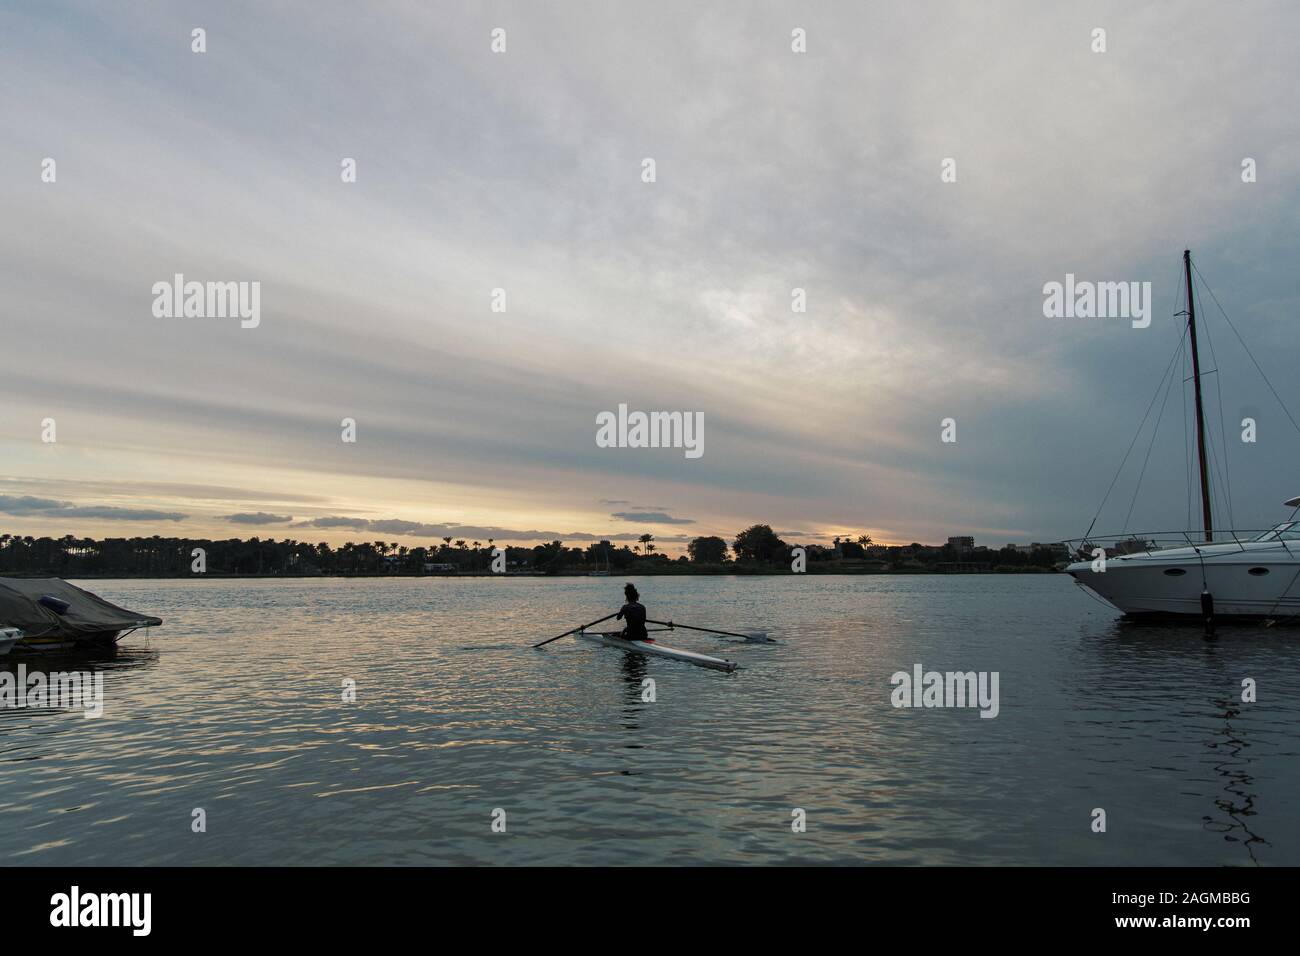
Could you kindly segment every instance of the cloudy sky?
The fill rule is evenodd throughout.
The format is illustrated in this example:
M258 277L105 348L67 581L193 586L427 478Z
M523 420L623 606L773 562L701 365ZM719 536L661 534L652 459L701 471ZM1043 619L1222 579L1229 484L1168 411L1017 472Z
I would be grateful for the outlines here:
M427 543L431 538L629 540L649 531L665 544L762 522L803 541L863 530L889 542L967 534L989 545L1080 535L1091 520L1178 344L1181 251L1186 248L1285 402L1300 415L1295 322L1300 301L1299 7L1290 2L1157 4L921 3L95 3L14 2L0 9L0 530L21 534L262 536ZM1212 424L1224 423L1235 524L1251 528L1283 519L1282 499L1300 493L1300 436L1206 296ZM1129 525L1181 529L1188 512L1181 377L1170 395ZM596 446L596 414L619 407L704 413L704 454ZM1044 318L1043 284L1079 279L1152 282L1154 321ZM261 282L261 320L155 317L152 286L179 273L191 280ZM1097 529L1122 529L1148 445L1141 439ZM1259 442L1240 443L1238 421L1257 418ZM939 440L944 417L957 420L956 443ZM356 419L357 442L341 441L342 419ZM791 311L793 288L806 289L807 312ZM343 158L356 159L357 182L342 182ZM807 53L791 51L794 29L806 30ZM192 52L191 30L202 27L207 52ZM1243 159L1256 161L1257 182L1242 182ZM56 182L41 181L44 159L56 160ZM956 182L941 181L944 159L956 160ZM506 52L491 51L493 29L505 30Z

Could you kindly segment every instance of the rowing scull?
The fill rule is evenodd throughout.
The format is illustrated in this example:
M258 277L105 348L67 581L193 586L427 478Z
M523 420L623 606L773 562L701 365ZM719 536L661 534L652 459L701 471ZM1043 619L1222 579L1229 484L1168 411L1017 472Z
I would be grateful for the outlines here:
M623 638L620 632L590 632L581 629L575 636L635 653L680 661L731 673L738 667L736 663L707 655L665 646L652 641L630 640Z

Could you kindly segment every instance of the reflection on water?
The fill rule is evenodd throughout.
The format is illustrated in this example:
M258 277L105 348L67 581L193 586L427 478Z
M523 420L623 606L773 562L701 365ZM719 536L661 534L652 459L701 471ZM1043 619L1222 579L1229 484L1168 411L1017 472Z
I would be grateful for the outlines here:
M1205 752L1198 758L1199 770L1183 778L1181 795L1204 801L1203 829L1222 838L1229 853L1215 860L1228 865L1257 865L1262 861L1256 850L1274 845L1259 832L1260 781L1254 771L1258 763L1269 779L1282 772L1292 780L1296 771L1294 752L1286 743L1296 738L1276 721L1291 719L1255 702L1243 703L1243 681L1249 678L1269 686L1265 693L1286 693L1295 687L1295 642L1300 639L1300 628L1272 628L1249 624L1220 625L1212 635L1195 624L1148 623L1114 620L1084 628L1088 648L1096 651L1095 669L1109 674L1112 680L1127 674L1142 675L1147 681L1142 693L1153 707L1147 722L1171 721L1171 729L1161 732L1163 740L1196 740ZM1134 718L1119 709L1114 715L1117 722ZM1293 859L1297 848L1286 846L1287 859ZM1252 748L1252 737L1261 745Z
M778 645L731 644L684 633L674 644L736 658L735 676L565 638L538 651L528 645L621 604L622 579L95 582L105 598L163 616L166 626L98 658L41 662L43 668L103 671L106 713L96 720L67 711L0 711L0 859L9 864L848 863L943 864L1300 864L1300 643L1298 630L1225 627L1209 642L1194 628L1119 623L1061 576L983 576L638 579L651 613L734 630L765 629ZM920 663L927 669L1000 672L1001 712L981 720L976 710L891 708L889 675ZM1241 702L1244 678L1259 682L1259 702ZM1106 808L1108 832L1091 832L1091 811ZM507 834L490 831L495 808L508 812ZM807 811L807 833L791 832L793 809ZM206 812L207 833L191 830L196 808ZM655 681L655 701L642 700L647 677Z
M640 655L622 653L621 677L625 684L625 703L623 709L623 729L630 731L638 731L641 726L639 719L642 710L650 705L642 700L645 690L644 682L649 676L648 660ZM635 736L630 736L624 746L634 750L642 746Z
M158 664L160 655L153 647L126 647L110 646L38 654L16 651L0 659L0 674L10 674L9 685L21 699L33 686L33 675L38 673L48 681L58 684L59 675L73 673L87 675L93 682L95 674L102 675L105 696L116 692L116 681L128 679L131 673ZM52 706L0 706L0 722L67 713L69 708ZM4 758L4 738L0 738L0 759Z
M1223 777L1226 796L1216 799L1215 804L1226 820L1207 815L1205 821L1206 829L1222 834L1227 842L1241 842L1252 863L1258 863L1254 850L1254 844L1269 844L1250 828L1251 818L1256 815L1255 806L1256 796L1253 790L1253 777L1247 770L1251 763L1247 751L1248 744L1240 732L1235 729L1232 722L1240 713L1239 708L1226 698L1215 702L1223 711L1224 726L1220 735L1222 739L1209 740L1206 746L1217 754L1213 769Z
M16 673L20 665L26 665L28 671L65 671L78 670L114 674L118 672L128 673L133 670L157 664L160 656L156 644L151 642L149 646L121 645L35 654L16 651L0 659L0 671Z

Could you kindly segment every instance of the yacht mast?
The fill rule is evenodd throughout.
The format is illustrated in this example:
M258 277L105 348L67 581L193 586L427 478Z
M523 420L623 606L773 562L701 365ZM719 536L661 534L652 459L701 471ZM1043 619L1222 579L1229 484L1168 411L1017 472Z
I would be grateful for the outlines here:
M1188 322L1194 375L1194 388L1197 430L1197 440L1204 533L1206 542L1213 542L1212 519L1209 490L1200 366L1197 339L1190 254L1190 250L1185 250L1183 255L1185 268Z

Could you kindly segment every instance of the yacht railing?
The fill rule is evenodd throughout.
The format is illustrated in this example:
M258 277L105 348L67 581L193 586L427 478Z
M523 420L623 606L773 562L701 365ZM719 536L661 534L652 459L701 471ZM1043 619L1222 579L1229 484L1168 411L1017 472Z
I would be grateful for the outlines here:
M1177 548L1199 550L1212 547L1219 553L1234 553L1233 549L1223 550L1225 546L1236 546L1236 552L1245 552L1249 543L1251 553L1267 553L1274 550L1284 550L1291 558L1300 555L1300 531L1279 531L1276 527L1263 529L1215 529L1211 541L1206 541L1203 531L1150 532L1104 535L1090 535L1084 538L1067 539L1062 542L1067 548L1073 560L1093 560L1095 548L1104 548L1107 558L1140 553L1152 554ZM1282 535L1297 535L1289 539Z

